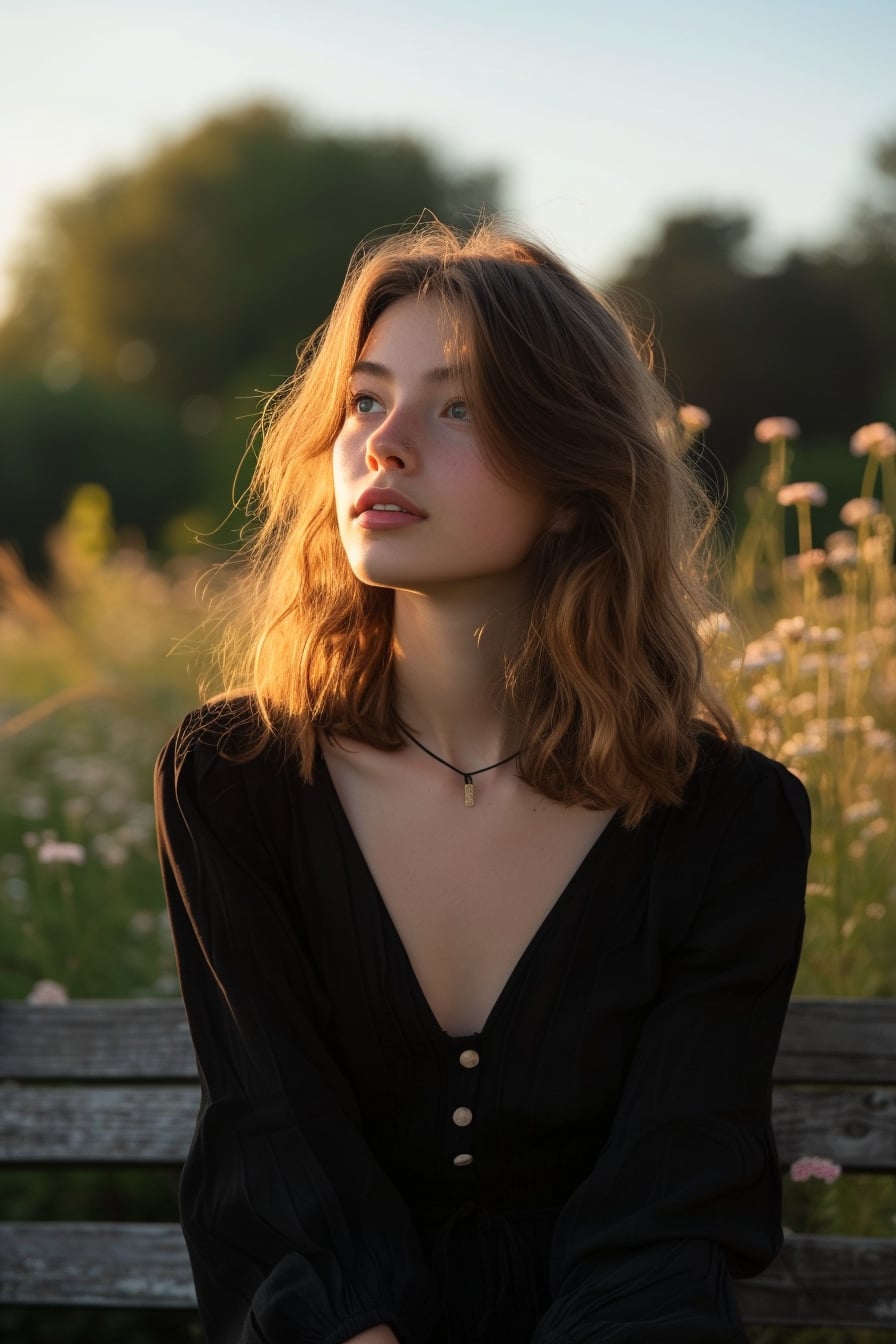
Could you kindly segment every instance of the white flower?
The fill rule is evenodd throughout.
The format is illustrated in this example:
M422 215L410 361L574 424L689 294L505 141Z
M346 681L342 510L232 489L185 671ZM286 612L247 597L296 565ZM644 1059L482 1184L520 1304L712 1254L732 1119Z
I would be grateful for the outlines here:
M876 422L862 426L850 438L850 453L855 456L864 456L871 455L879 458L896 456L896 431L886 422Z
M50 864L69 863L77 865L83 865L86 858L86 851L84 846L73 842L69 842L52 839L46 839L37 847L36 856L39 862L43 864Z
M744 651L743 666L746 671L757 671L783 662L783 653L777 641L766 638L750 642Z
M709 427L711 423L711 418L709 414L704 408L691 404L684 404L678 408L678 419L681 425L688 433L697 434Z
M822 506L827 503L828 495L824 486L817 482L797 482L781 487L776 494L777 502L783 506L805 503L815 506Z
M865 821L878 816L881 811L881 802L877 799L867 799L848 805L843 811L843 820L848 824Z
M800 427L796 421L788 417L767 417L758 422L754 430L754 436L758 442L766 444L777 438L796 439L800 434Z
M834 572L857 567L858 557L858 552L855 545L841 545L830 549L827 554L827 567Z
M33 1004L50 1005L63 1004L68 1002L68 993L65 987L60 983L50 979L38 980L26 997L26 1001Z
M795 642L804 637L806 626L805 618L801 616L796 616L792 618L784 618L777 621L774 627L776 634L785 639Z
M844 524L848 527L853 528L866 521L881 511L881 504L878 499L861 496L847 501L842 507L839 515Z

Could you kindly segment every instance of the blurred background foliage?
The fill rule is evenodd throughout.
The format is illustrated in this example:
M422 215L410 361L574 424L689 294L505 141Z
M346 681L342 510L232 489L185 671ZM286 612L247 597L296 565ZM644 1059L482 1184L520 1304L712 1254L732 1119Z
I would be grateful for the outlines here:
M448 167L413 138L323 135L285 107L261 102L216 115L125 171L103 176L75 194L48 202L14 265L11 309L0 327L0 535L14 541L31 573L46 572L43 538L74 488L88 479L108 489L119 526L139 529L151 547L168 553L190 549L197 533L211 532L229 516L234 476L263 397L294 369L296 350L329 312L354 247L363 236L398 226L427 210L459 224L502 206L501 176L495 169L464 173ZM835 443L865 419L896 419L896 139L885 135L875 151L876 189L854 213L842 236L814 254L792 251L771 270L758 270L751 259L752 218L743 212L698 211L662 220L650 247L608 280L641 327L658 335L672 393L712 409L709 477L733 481L732 505L740 510L744 483L754 478L750 431L760 409L792 415L803 425L802 449L824 462L840 460ZM216 539L227 547L236 533L227 523Z
M233 479L263 394L270 392L295 368L296 349L327 316L358 240L429 211L459 224L498 204L497 174L449 171L413 138L349 137L306 131L300 117L276 105L255 104L213 117L129 171L101 178L76 195L48 203L14 269L12 310L0 329L0 415L4 488L0 493L0 535L14 540L32 571L43 567L42 537L59 515L67 492L88 479L108 488L119 524L140 528L153 548L186 549L194 532L216 527L229 513Z

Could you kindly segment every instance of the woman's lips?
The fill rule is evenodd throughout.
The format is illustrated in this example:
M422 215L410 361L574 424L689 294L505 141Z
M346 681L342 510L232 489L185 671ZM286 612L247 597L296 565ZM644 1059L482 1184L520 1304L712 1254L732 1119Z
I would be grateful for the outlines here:
M402 528L422 522L423 518L418 514L412 513L397 506L381 506L368 507L356 515L356 520L359 526L368 530L393 530Z
M354 505L354 516L359 525L370 530L392 530L421 522L425 517L411 501L395 490L374 487L364 491Z

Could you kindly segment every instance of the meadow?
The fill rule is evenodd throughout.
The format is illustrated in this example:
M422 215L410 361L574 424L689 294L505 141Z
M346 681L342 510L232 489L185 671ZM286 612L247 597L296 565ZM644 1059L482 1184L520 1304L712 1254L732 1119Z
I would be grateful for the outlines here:
M31 583L10 551L0 554L0 997L44 999L177 994L177 985L157 866L151 800L151 769L157 750L195 699L203 646L200 594L207 562L190 558L157 565L136 540L115 537L105 493L90 485L79 490L50 542L51 572L46 585ZM760 421L756 434L768 455L720 579L719 608L700 625L713 675L725 690L745 741L782 761L804 781L813 801L814 837L807 895L807 934L796 991L799 995L888 996L896 994L896 596L893 561L896 508L896 434L886 425L864 426L842 450L854 471L853 492L838 503L839 527L816 537L818 511L831 508L824 482L791 479L798 428L789 420ZM863 1178L805 1177L805 1168L786 1181L785 1223L798 1231L832 1229L896 1236L896 1191L891 1184L874 1197ZM137 1175L125 1188L105 1178L16 1177L7 1190L18 1216L70 1216L139 1202L141 1217L170 1217L174 1190ZM155 1323L93 1314L88 1321L19 1313L10 1327L23 1340L128 1339L131 1343L198 1338L193 1319ZM756 1344L822 1340L820 1333L754 1330ZM698 442L702 424L696 408L682 408L685 426ZM859 1344L860 1331L823 1338Z

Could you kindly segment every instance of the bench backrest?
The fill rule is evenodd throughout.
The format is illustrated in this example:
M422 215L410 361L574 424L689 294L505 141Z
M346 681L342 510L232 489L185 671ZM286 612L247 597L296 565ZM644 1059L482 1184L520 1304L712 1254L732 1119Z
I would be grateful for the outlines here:
M181 1004L174 1000L112 1001L98 999L57 1006L0 1003L0 1058L3 1078L0 1162L21 1166L58 1164L150 1166L182 1164L190 1139L199 1098L195 1062ZM775 1069L774 1124L781 1160L785 1167L803 1155L819 1155L838 1163L845 1173L896 1173L896 1000L795 1000L791 1005ZM0 1225L0 1299L1 1303L189 1307L195 1300L180 1230L173 1224L19 1223ZM757 1322L891 1328L896 1322L896 1238L793 1235L787 1237L782 1255L763 1276L737 1286L746 1319Z

